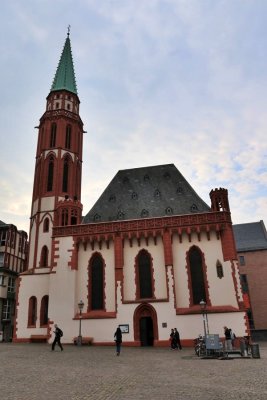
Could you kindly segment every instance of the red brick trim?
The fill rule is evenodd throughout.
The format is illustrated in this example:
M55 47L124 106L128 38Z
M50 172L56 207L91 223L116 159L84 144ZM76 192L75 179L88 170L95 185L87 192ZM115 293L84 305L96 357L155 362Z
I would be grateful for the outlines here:
M97 311L91 311L84 313L82 313L81 317L81 319L79 314L76 314L73 320L88 319L100 319L111 318L115 318L117 317L117 313L115 312L110 312L99 310L95 310Z
M220 306L211 306L207 305L207 309L206 307L207 313L213 314L211 313L219 313L240 312L245 310L241 310L230 305ZM176 314L179 315L197 314L201 314L203 312L202 311L199 305L195 305L187 308L177 308L176 310Z

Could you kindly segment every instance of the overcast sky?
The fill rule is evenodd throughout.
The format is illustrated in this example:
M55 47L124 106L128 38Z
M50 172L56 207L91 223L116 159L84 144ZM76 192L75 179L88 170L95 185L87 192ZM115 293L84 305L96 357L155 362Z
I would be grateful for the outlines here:
M34 129L45 110L46 98L50 90L67 34L67 26L71 25L70 35L78 92L81 103L80 114L87 132L84 137L82 195L85 216L117 172L122 169L174 163L202 199L210 205L209 191L217 187L228 188L233 223L243 223L263 220L267 224L267 0L13 0L2 0L0 19L0 74L1 78L0 119L0 219L28 232L38 130Z

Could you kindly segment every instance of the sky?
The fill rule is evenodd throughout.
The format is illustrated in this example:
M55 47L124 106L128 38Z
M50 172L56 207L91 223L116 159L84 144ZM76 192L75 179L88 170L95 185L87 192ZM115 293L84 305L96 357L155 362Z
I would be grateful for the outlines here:
M34 128L45 111L46 97L49 93L67 34L67 29L70 24L70 35L78 93L81 102L80 115L84 124L82 197L84 215L90 210L118 170L173 163L205 202L210 205L209 191L221 187L228 189L233 224L263 220L267 225L267 101L267 1L263 0L14 0L2 0L0 19L0 73L1 81L0 116L0 221L16 225L18 229L28 232L38 130Z

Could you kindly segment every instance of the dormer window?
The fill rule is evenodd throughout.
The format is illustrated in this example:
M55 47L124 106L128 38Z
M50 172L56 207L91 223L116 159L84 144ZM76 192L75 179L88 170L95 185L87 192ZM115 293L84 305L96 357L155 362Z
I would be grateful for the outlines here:
M138 198L138 194L135 192L132 193L132 198L133 200L137 200Z
M148 210L144 209L143 209L141 213L141 217L143 218L147 218L149 215L149 214Z
M191 212L197 212L198 210L198 208L196 204L193 204L190 209Z
M171 207L167 207L165 211L166 215L172 215L173 213L173 211Z

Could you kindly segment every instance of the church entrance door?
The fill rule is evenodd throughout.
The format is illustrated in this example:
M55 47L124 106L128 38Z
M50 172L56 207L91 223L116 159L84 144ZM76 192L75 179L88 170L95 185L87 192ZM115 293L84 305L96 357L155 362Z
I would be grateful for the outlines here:
M140 343L141 346L153 346L155 341L158 340L158 334L157 315L155 309L149 303L144 303L139 305L136 309L134 313L134 340Z
M140 320L140 336L141 346L153 346L154 339L153 328L153 322L151 317L141 317Z

